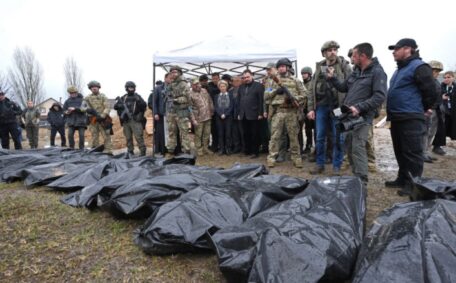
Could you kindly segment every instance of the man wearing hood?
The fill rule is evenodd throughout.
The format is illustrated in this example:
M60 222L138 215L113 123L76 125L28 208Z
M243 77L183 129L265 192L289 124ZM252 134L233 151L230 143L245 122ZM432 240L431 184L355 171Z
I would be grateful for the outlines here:
M384 71L377 58L373 58L373 48L371 44L367 43L360 43L353 48L352 59L356 67L351 75L344 82L340 81L334 75L334 69L330 68L328 74L331 84L335 86L338 91L347 92L343 104L349 108L348 120L349 119L362 117L361 122L355 126L347 133L346 137L347 155L354 175L358 177L367 185L368 179L368 160L366 144L368 139L369 131L372 125L376 111L381 105L385 99L387 91L387 76Z
M65 127L65 119L64 112L60 104L61 103L54 103L49 110L48 114L47 119L51 127L50 144L51 146L55 146L55 141L56 133L58 132L61 138L61 146L64 147L66 146Z
M116 99L116 103L113 108L117 110L126 140L127 144L128 152L133 155L134 152L133 135L140 150L140 156L146 156L146 147L144 141L144 131L145 119L144 115L147 106L145 101L140 95L136 93L136 84L131 81L127 81L125 85L126 94Z
M425 117L432 115L432 108L437 99L436 89L431 67L420 59L418 47L414 39L405 38L398 41L397 44L389 46L389 50L393 50L393 55L398 67L390 81L390 86L387 97L387 120L391 121L391 135L396 159L399 166L397 178L393 181L384 182L386 187L398 187L402 189L397 193L400 195L410 194L411 190L411 183L410 176L415 177L421 177L423 170L423 145L422 141L425 133Z
M67 90L70 96L65 102L63 108L64 113L66 117L65 121L68 128L68 133L69 147L74 150L75 144L74 135L75 131L78 131L79 141L79 149L84 149L84 145L85 141L84 136L87 125L87 121L86 108L82 107L83 101L83 97L75 86L70 86Z

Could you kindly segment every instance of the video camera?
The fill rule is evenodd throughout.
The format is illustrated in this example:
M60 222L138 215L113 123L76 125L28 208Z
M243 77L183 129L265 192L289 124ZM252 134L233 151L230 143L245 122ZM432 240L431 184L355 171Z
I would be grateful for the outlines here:
M365 123L365 119L361 116L357 116L355 117L351 115L352 113L350 109L347 105L343 105L339 108L337 108L333 110L333 114L337 119L336 127L338 128L340 132L345 132L350 131Z

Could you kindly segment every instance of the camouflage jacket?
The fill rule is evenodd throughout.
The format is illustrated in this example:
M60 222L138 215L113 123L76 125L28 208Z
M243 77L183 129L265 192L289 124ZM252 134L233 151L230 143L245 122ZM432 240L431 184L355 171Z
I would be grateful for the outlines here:
M26 108L23 113L22 116L24 119L24 123L26 126L29 125L38 125L40 120L40 114L41 116L40 110L36 107L32 107L34 108Z
M265 91L264 96L264 104L266 105L270 105L272 96L273 87L275 83L271 77L266 77L263 82L264 87Z
M212 100L210 96L206 90L201 88L201 92L197 92L191 91L190 94L192 108L192 112L194 117L197 122L203 122L211 119L213 115L214 111L214 105Z
M90 108L95 110L99 115L103 116L103 114L108 115L109 115L110 111L110 106L107 98L105 94L102 93L96 94L91 93L91 94L85 97L84 99L83 108Z
M338 91L326 80L325 75L322 71L322 66L326 66L326 59L316 63L316 69L312 81L311 90L308 94L308 107L307 107L309 111L315 110L317 105L322 99L317 99L317 92L321 92L328 88L327 90L332 94L332 97L325 97L332 105L333 109L339 107L342 103L345 97L345 94ZM344 59L343 57L339 56L333 66L335 69L334 76L341 80L345 80L349 77L352 72L349 62Z
M179 115L179 112L182 112L181 114L185 114L184 112L188 112L188 110L191 105L190 93L190 89L186 81L183 76L179 76L170 84L167 93L167 99L173 101L173 106L171 110Z
M303 105L305 98L307 94L307 91L304 86L300 80L287 73L285 76L279 75L282 86L286 87L292 95L293 95L300 105ZM265 91L265 99L272 101L270 104L275 107L278 106L288 107L292 107L291 102L287 98L286 94L277 94L277 90L279 86L276 82L272 82L272 91Z

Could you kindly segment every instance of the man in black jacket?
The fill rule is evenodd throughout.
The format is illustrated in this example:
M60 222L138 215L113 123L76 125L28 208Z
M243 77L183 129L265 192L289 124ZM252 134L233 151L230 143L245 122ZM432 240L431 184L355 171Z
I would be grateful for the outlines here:
M338 91L348 92L342 104L348 107L349 111L346 117L340 122L347 123L352 123L353 127L348 127L348 132L345 139L347 148L347 155L354 175L359 177L367 186L368 178L368 161L366 144L368 139L369 131L373 121L376 111L381 105L385 99L387 90L387 77L377 58L373 58L373 48L371 44L367 43L362 43L355 46L353 50L352 58L356 67L353 73L345 81L341 82L334 77L333 68L330 68L328 74L331 83L335 86Z
M64 113L66 116L65 120L68 128L68 133L69 147L74 150L75 144L74 135L76 130L78 131L79 145L79 149L84 149L85 143L84 137L87 126L87 121L86 108L82 107L83 99L83 95L79 93L77 87L73 86L69 86L67 90L70 96L64 103L63 107Z
M47 117L47 121L48 121L51 127L50 144L51 146L55 146L55 139L57 132L58 132L61 138L61 146L64 147L66 146L65 127L65 117L64 112L60 104L56 102L52 106L49 110Z
M251 158L255 158L259 156L259 152L260 138L259 134L260 126L260 120L263 119L263 104L264 88L262 84L254 81L253 78L253 73L247 69L242 73L243 85L240 86L237 97L238 113L238 120L242 121L243 132L246 148L245 154L248 155L252 154Z
M385 186L390 187L400 187L399 195L411 194L411 184L410 175L413 177L421 177L423 170L423 145L422 140L425 133L425 115L429 117L432 113L432 108L437 98L436 89L431 67L420 59L418 49L415 39L405 38L400 40L394 45L388 47L393 53L394 60L397 62L398 67L390 81L390 86L387 97L387 120L391 121L391 135L396 159L399 166L398 175L394 181L389 181L385 182Z
M6 97L4 92L0 89L0 134L1 144L3 149L9 149L9 134L13 140L16 150L22 149L21 143L19 141L19 134L16 117L17 115L21 115L22 111L20 107L15 103L7 98Z
M131 81L127 81L125 85L125 89L127 93L122 96L117 98L114 107L117 111L127 144L128 151L132 156L134 152L133 136L140 150L140 156L146 156L146 147L144 141L144 134L145 119L144 115L146 108L146 103L140 95L135 92L136 88L136 84Z

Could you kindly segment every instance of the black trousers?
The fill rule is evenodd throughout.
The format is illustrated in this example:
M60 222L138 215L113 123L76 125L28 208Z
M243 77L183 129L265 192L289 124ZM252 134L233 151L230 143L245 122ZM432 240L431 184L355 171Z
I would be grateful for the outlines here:
M218 135L218 141L219 149L220 151L224 151L228 153L231 151L232 141L231 135L232 125L232 117L227 117L224 119L222 119L217 115L216 119Z
M55 146L55 139L57 132L58 132L61 138L61 145L62 147L66 146L66 140L65 131L65 127L63 126L59 127L51 127L50 141L50 145L53 146Z
M85 127L77 127L69 126L68 129L68 133L69 147L72 149L74 149L75 145L74 135L76 130L78 131L79 141L79 149L84 149L85 138L84 137L85 131Z
M243 130L241 121L234 119L232 122L232 136L233 150L236 151L240 151L245 152L245 145L244 141Z
M21 144L19 140L19 135L20 133L16 122L11 123L1 124L0 125L0 134L1 144L3 149L9 149L9 141L10 135L13 140L16 151L17 150L22 148Z
M218 147L218 139L217 122L217 118L215 114L212 118L211 127L211 136L212 140L211 145L210 147L212 151L217 151Z
M159 119L158 121L154 119L154 153L159 153L163 155L166 153L165 136L164 120L164 116L160 115L159 114Z
M261 119L263 120L259 120L260 128L260 140L261 150L263 153L267 153L269 149L269 145L270 135L268 123L267 119Z
M437 131L433 141L432 145L436 147L445 146L446 144L446 130L445 117L445 113L443 113L438 107L437 112L438 122Z
M313 135L313 131L315 128L315 121L306 118L304 121L305 127L306 143L306 147L312 147L314 139L315 141L316 139L316 135Z
M245 154L253 154L258 155L259 153L260 137L260 121L258 120L251 120L243 119L242 121L243 133L245 144Z
M426 133L425 120L413 119L414 120L392 121L390 131L395 155L399 168L398 175L398 179L405 181L409 179L409 173L414 177L421 177L423 172L423 142L422 144L423 137Z

